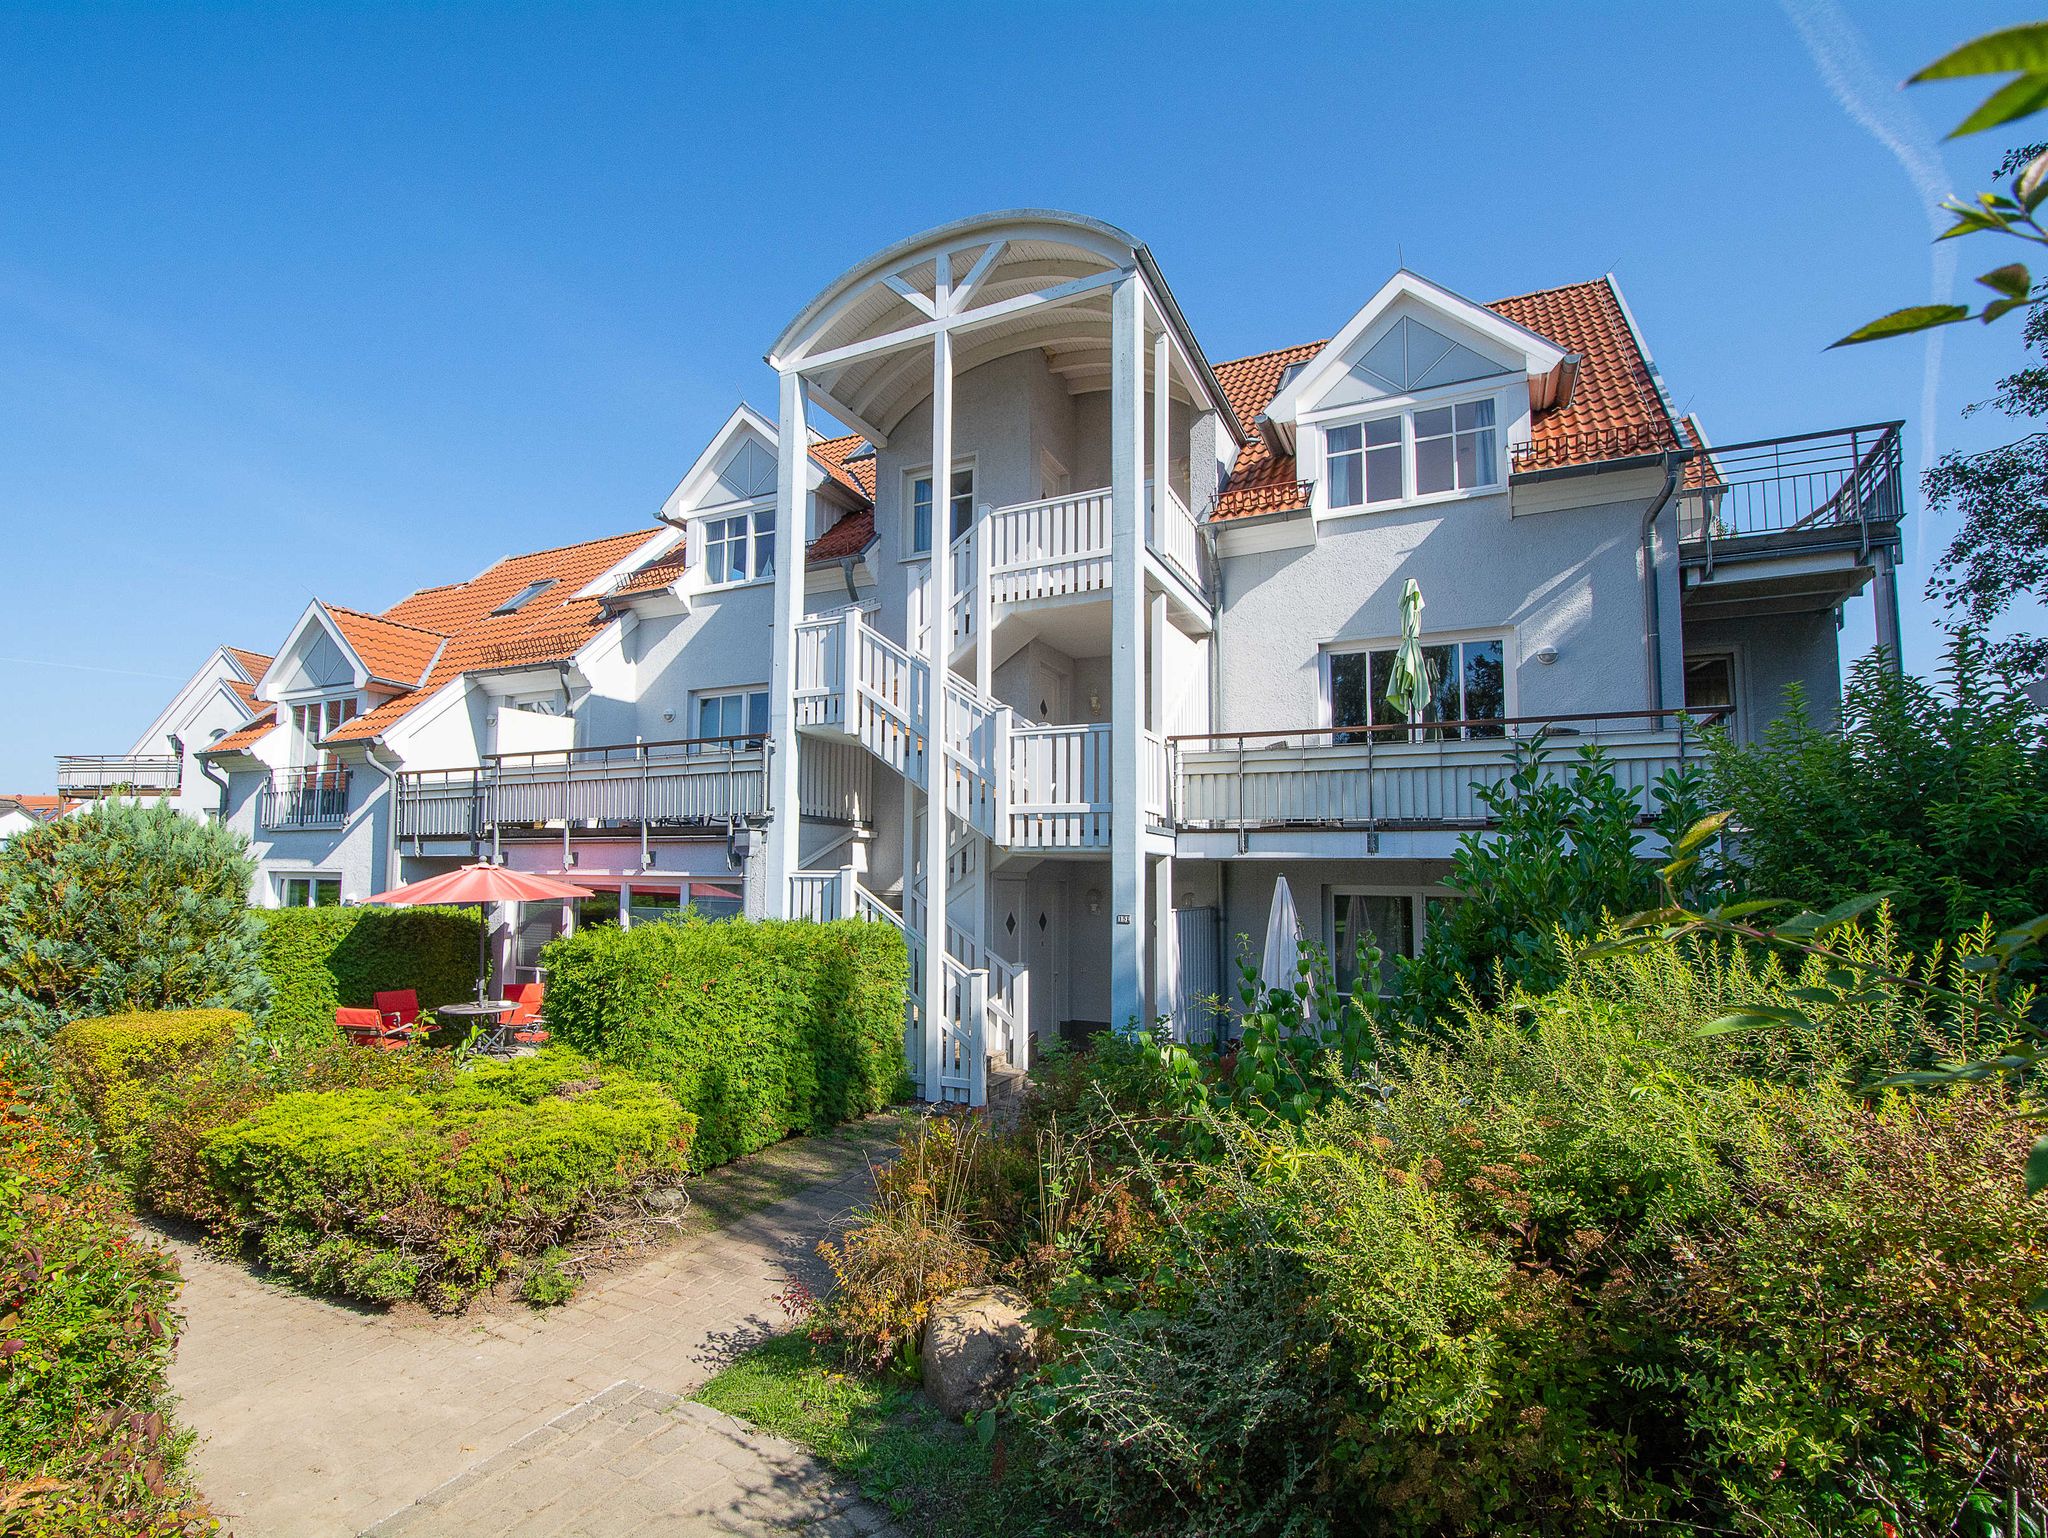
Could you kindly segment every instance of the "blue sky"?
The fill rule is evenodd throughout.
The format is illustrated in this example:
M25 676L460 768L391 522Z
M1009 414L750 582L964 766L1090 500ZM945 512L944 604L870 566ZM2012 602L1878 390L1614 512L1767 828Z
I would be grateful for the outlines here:
M2020 16L1985 4L1456 6L609 7L19 6L0 11L0 790L48 788L57 751L121 751L216 643L271 649L311 595L374 609L512 553L642 526L738 397L774 404L762 351L797 308L848 264L913 230L996 207L1061 206L1115 221L1149 243L1214 359L1329 335L1401 261L1478 300L1616 271L1674 393L1724 441L1907 416L1909 452L1995 441L2000 423L1958 414L2018 358L2017 325L1946 334L1931 422L1922 409L1928 352L1919 342L1826 353L1826 342L1873 315L1931 293L1925 198L1882 134L1954 189L1985 185L2001 141L1936 142L1982 90L1893 86L1950 44ZM1927 666L1937 638L1918 591L1944 532L1916 517L1905 577L1908 663ZM1956 282L2008 258L1978 239ZM1846 639L1868 645L1860 609Z

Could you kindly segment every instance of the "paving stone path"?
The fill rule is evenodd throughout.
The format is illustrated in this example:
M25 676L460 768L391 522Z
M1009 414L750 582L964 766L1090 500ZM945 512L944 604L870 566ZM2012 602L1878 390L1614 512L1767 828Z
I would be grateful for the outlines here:
M885 1515L834 1481L801 1450L681 1397L785 1321L772 1297L789 1275L818 1282L815 1243L869 1191L869 1162L889 1144L891 1126L881 1121L765 1155L758 1166L704 1182L705 1208L725 1214L724 1225L592 1278L568 1305L541 1313L513 1303L447 1320L352 1309L268 1283L177 1238L167 1239L185 1271L184 1326L172 1375L186 1421L201 1435L193 1461L199 1484L239 1538L470 1538L641 1538L651 1534L890 1533Z

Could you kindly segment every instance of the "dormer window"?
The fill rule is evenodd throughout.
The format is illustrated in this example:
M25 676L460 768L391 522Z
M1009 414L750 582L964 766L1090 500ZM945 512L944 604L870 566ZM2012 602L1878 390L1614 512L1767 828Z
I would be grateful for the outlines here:
M1324 428L1324 452L1327 507L1339 511L1473 491L1499 484L1500 471L1496 400L1491 397L1414 410Z
M494 616L508 615L514 613L556 585L556 579L549 578L535 581L527 585L491 611Z
M774 567L775 504L771 502L735 513L704 519L703 570L705 583L714 586L732 585L772 576Z

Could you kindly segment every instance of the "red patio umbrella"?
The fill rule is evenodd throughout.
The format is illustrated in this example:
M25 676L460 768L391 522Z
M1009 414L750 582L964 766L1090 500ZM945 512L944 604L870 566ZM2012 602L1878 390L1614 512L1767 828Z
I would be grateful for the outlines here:
M490 863L477 863L368 897L365 902L390 906L451 905L476 904L482 908L493 903L575 899L594 895L591 890L553 877L513 871ZM488 935L480 911L478 997L481 1002L488 976Z

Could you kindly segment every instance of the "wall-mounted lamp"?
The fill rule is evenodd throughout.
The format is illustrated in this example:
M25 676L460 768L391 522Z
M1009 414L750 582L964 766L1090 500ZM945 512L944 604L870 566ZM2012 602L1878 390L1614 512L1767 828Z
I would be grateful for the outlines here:
M666 723L672 723L675 719L675 711L672 709L667 709L662 712L662 720Z
M1556 648L1551 646L1545 646L1535 650L1534 657L1539 664L1546 666L1554 665L1558 660L1559 654Z

